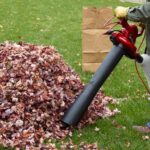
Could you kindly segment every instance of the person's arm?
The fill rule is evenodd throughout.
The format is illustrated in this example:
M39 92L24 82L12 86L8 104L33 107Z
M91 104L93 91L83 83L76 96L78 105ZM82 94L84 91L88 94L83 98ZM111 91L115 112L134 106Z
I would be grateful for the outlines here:
M148 2L145 4L140 6L129 8L127 14L126 18L129 20L136 22L140 22L145 23L150 20L150 2Z

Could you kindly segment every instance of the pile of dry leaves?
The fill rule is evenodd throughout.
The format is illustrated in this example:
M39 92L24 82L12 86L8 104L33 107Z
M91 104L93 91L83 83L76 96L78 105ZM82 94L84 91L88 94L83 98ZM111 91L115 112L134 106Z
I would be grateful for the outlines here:
M64 61L60 55L55 48L51 46L47 47L30 44L18 43L20 44L6 42L6 43L0 45L0 143L5 146L15 147L29 149L33 147L39 149L43 147L43 141L46 139L64 139L67 135L71 135L72 131L69 129L61 130L61 126L60 119L63 115L65 111L75 99L77 95L81 92L84 86L79 77ZM115 112L110 110L106 105L113 99L107 97L101 92L99 92L91 106L79 125L80 128L87 124L95 122L97 118L102 117L106 117L111 116L115 114ZM55 143L47 145L47 149L56 149ZM82 144L83 149L88 147L89 145ZM94 144L95 150L96 148Z

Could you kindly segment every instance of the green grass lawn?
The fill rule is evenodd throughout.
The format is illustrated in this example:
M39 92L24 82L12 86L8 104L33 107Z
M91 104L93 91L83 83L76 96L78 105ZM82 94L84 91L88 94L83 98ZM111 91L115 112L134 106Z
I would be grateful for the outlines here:
M101 7L112 6L114 9L117 5L132 6L134 5L130 3L122 3L117 0L23 0L0 0L0 42L9 41L14 41L16 42L21 41L38 44L47 45L54 45L59 51L63 56L67 63L73 67L80 75L83 81L83 82L87 83L93 74L87 73L82 72L81 67L81 54L82 48L81 44L82 14L82 6L94 6ZM146 93L144 88L138 78L134 66L134 62L126 58L123 58L120 63L112 74L109 78L105 83L102 88L105 94L113 97L121 101L120 104L115 106L121 110L121 113L116 116L112 118L106 119L101 119L97 121L94 125L90 125L82 130L82 136L78 138L78 131L74 132L72 139L75 144L79 144L82 140L86 142L91 143L97 142L99 147L103 149L114 150L124 150L128 149L133 150L150 150L150 140L143 140L142 136L144 136L147 134L142 134L135 132L132 128L133 125L144 125L150 118L150 102L147 101L145 95ZM115 126L113 122L117 122L117 124L123 126L123 128L118 127L120 126ZM94 131L95 127L99 127L100 131L98 132ZM0 150L3 150L2 146Z

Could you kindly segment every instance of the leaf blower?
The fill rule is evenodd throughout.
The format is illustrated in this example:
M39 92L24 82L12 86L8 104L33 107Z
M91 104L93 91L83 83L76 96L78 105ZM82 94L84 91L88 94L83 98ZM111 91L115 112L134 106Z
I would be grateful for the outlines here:
M115 30L112 28L105 33L105 34L110 36L110 40L112 41L113 45L113 47L107 55L106 57L88 84L74 102L65 113L62 119L61 120L63 124L65 127L69 126L73 126L77 125L80 120L88 108L88 107L99 90L100 88L109 76L124 55L132 59L135 59L137 62L142 63L143 59L141 55L137 52L137 48L135 46L136 39L143 34L144 28L141 28L140 32L139 29L136 24L129 24L126 19L121 19L116 23L116 25L118 24L122 26L122 30Z

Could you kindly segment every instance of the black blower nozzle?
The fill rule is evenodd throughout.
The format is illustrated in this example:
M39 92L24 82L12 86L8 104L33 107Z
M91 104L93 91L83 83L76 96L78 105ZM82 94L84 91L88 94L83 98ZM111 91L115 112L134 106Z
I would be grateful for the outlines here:
M71 125L77 125L80 120L84 114L90 104L98 91L103 84L107 78L111 73L115 67L119 62L124 54L124 50L122 44L118 44L120 45L114 45L114 46L108 54L98 69L89 83L84 89L75 101L70 107L67 111L63 117L61 121L66 125L70 126Z

